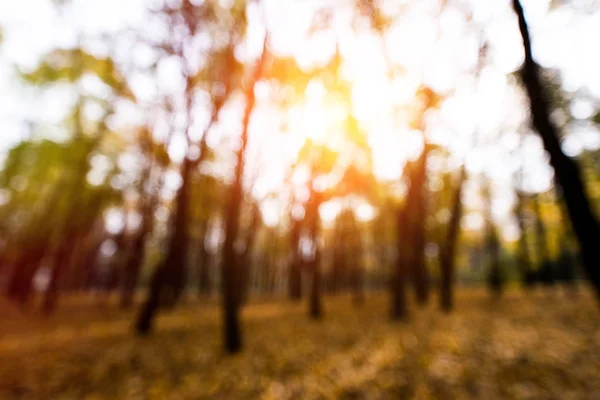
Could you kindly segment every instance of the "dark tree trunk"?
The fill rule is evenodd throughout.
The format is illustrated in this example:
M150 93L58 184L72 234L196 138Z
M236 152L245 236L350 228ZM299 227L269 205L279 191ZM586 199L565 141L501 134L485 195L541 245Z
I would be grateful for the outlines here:
M169 270L164 262L160 265L159 265L152 276L150 284L148 296L141 310L136 323L136 332L140 335L148 335L151 331L154 317L160 305L161 297L161 293L169 272Z
M534 281L533 273L527 240L527 228L525 222L525 197L522 191L517 190L516 196L517 194L516 214L517 220L521 233L518 245L518 260L519 268L524 287L529 288L533 285Z
M484 187L483 194L485 204L486 236L486 241L485 248L488 255L488 259L490 264L488 274L488 284L490 289L495 296L498 297L502 294L504 283L504 278L502 272L500 258L500 246L498 234L493 220L491 192L489 182L486 182Z
M405 284L406 286L407 259L407 255L405 251L406 241L408 232L407 225L407 203L403 207L399 207L397 213L397 255L395 263L395 271L393 272L391 286L391 316L392 320L404 320L408 318L408 313Z
M346 242L343 238L343 230L341 227L339 216L335 223L334 227L332 249L332 257L331 269L327 281L327 289L329 293L337 293L340 288L341 278L343 269L345 252L342 245Z
M141 270L145 259L146 239L153 229L154 210L157 202L157 195L152 195L151 198L142 198L142 219L140 227L131 244L124 266L120 306L126 309L131 307L133 303L136 288ZM138 189L140 196L144 196L144 188L150 177L152 167L148 166L145 169Z
M199 258L197 267L198 271L198 292L200 296L204 297L210 295L210 284L209 265L210 255L206 248L206 236L208 232L208 227L206 223L202 230L201 239L199 245L198 243Z
M548 237L546 233L546 225L544 224L544 220L542 216L542 210L540 206L540 198L538 194L533 196L533 209L535 213L535 232L537 247L537 251L539 258L540 265L543 269L548 266L550 261L550 252L548 248Z
M120 304L121 308L127 309L132 306L136 287L145 256L145 248L146 238L149 233L145 222L143 222L140 230L134 238L127 259L123 274L123 279Z
M363 250L361 233L357 225L355 217L353 217L351 229L351 234L353 239L353 243L351 267L353 276L352 282L353 290L353 301L355 305L360 305L364 304L364 285L363 256Z
M245 158L248 139L248 129L251 115L255 105L254 85L261 78L262 70L266 57L266 37L262 52L251 81L248 85L245 95L246 103L242 124L241 145L236 155L236 164L234 178L229 195L229 203L225 217L225 236L222 251L222 287L224 348L230 353L240 352L242 348L241 329L239 319L239 293L235 292L240 289L238 257L235 251L234 244L239 234L239 224L240 214L243 197L243 180Z
M36 251L35 251L20 255L14 264L13 270L8 284L7 293L8 298L17 303L23 306L26 306L29 300L31 293L33 279L46 253L45 247Z
M241 287L236 291L239 295L240 306L246 302L248 295L250 274L253 267L253 250L256 236L260 223L260 209L257 203L253 203L252 206L250 222L246 236L244 250L240 256L239 272L240 276L238 281Z
M98 240L90 249L87 250L86 255L84 261L85 265L85 269L83 286L84 290L88 290L93 287L95 277L97 273L98 260L101 247L102 243L102 240Z
M290 234L291 244L291 258L289 268L289 298L293 301L297 301L301 299L302 295L302 259L299 247L301 228L301 222L292 217L292 225Z
M167 301L171 305L175 303L184 290L188 250L189 246L188 237L189 194L192 163L186 156L183 161L181 167L182 184L177 193L175 211L172 221L173 229L169 242L166 258L156 270L153 275L147 300L144 303L139 315L136 327L138 334L145 335L151 332L153 320L161 303L168 293Z
M502 294L504 286L504 278L502 271L500 257L500 244L496 228L490 225L488 237L487 248L490 260L489 282L490 288L495 296L498 297Z
M343 286L343 273L345 262L345 257L344 246L342 240L340 240L339 236L334 245L333 252L333 256L331 272L329 278L329 291L332 293L337 293Z
M414 244L412 255L413 279L414 279L416 299L418 304L423 305L428 302L429 294L429 276L425 261L425 247L426 235L425 219L427 211L426 171L429 152L427 143L417 163L417 168L411 183L412 195L414 198L414 212L412 224L412 229L413 237L411 238Z
M314 254L311 262L312 282L311 293L309 305L309 314L312 319L320 319L323 313L321 301L321 250L319 245L320 225L319 216L320 194L315 191L312 182L309 203L310 233L314 248Z
M246 137L243 137L243 144L238 154L235 179L231 187L229 199L229 204L226 215L225 228L225 237L223 245L222 274L221 284L222 282L224 345L225 349L232 354L240 351L242 347L241 334L238 311L239 307L239 293L235 292L240 289L239 278L239 267L238 262L239 258L235 251L234 245L235 241L238 236L239 226L239 218L242 199L243 154L246 146ZM247 135L245 126L244 131L244 136Z
M63 240L58 249L55 256L51 272L49 285L46 290L42 309L44 314L49 315L55 311L58 300L61 279L64 272L68 267L74 250L74 243L76 239L76 234L70 234L63 238Z
M513 0L513 6L518 18L520 31L524 45L525 59L521 72L521 77L529 99L533 126L542 139L544 146L550 157L550 162L554 169L557 182L563 190L565 200L572 225L580 245L584 266L588 275L596 290L597 295L600 296L600 253L597 247L600 242L600 228L593 212L583 184L579 167L574 160L565 155L561 148L557 129L550 120L550 108L548 99L543 90L540 74L540 68L533 58L530 37L522 6L519 0Z
M452 209L445 242L440 252L440 307L445 312L451 312L454 307L453 293L455 264L456 258L456 250L460 233L460 224L463 212L462 197L463 186L467 175L464 165L461 169L459 180L453 196L451 205Z

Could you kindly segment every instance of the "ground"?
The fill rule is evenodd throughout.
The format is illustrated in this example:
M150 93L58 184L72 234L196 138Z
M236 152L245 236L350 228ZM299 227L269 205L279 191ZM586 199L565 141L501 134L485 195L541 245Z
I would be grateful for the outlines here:
M588 291L571 292L558 289L526 293L510 290L500 300L491 298L484 290L459 290L455 313L446 316L438 311L435 297L425 309L412 306L409 321L392 323L388 319L388 297L384 294L369 294L364 306L356 307L348 296L326 298L324 319L314 322L307 318L305 304L293 305L284 300L252 303L243 311L244 351L241 355L227 356L220 350L220 312L216 301L189 301L178 309L164 312L157 322L157 331L150 338L137 338L132 335L132 312L124 312L111 305L98 306L92 299L78 298L64 300L57 315L47 319L33 313L24 314L4 303L0 303L0 398L55 399L405 399L600 399L600 314L594 296Z

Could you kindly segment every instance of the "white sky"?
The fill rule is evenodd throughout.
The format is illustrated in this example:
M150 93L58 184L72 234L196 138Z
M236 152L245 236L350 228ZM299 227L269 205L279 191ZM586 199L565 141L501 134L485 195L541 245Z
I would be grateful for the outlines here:
M521 41L509 1L465 0L474 10L473 18L485 26L485 33L490 43L492 63L482 73L476 98L474 82L463 71L472 70L477 60L478 33L464 19L464 14L455 8L449 8L439 19L440 35L436 35L435 0L386 1L386 9L407 3L412 5L391 30L384 43L380 37L370 34L358 35L348 27L349 14L342 11L335 15L334 32L326 32L307 40L306 34L315 5L324 3L316 0L263 0L274 47L282 52L293 53L303 66L326 61L332 53L337 37L345 61L343 76L354 82L352 100L354 113L367 133L373 149L376 175L384 179L398 178L404 160L419 149L418 137L401 127L391 107L411 104L412 94L421 79L441 91L456 87L456 95L444 104L438 120L433 122L430 139L451 148L455 164L466 158L470 172L484 171L493 178L495 198L494 211L499 220L505 217L512 201L511 190L514 169L509 154L518 144L515 135L506 135L501 141L468 154L474 130L490 141L500 131L517 132L525 114L523 102L508 83L506 76L517 68L522 58ZM113 32L129 26L152 36L155 26L145 18L144 9L155 2L151 0L75 0L59 14L50 0L0 1L0 24L4 31L4 42L0 48L0 154L22 138L27 132L22 121L33 120L60 124L69 100L69 90L53 90L49 94L25 87L16 81L12 65L32 68L41 55L58 46L72 46L76 41L76 31L87 36ZM526 0L525 6L534 42L535 56L542 65L559 68L563 72L566 85L571 89L586 88L600 98L600 52L593 50L593 40L600 37L600 12L585 16L566 7L548 12L548 0ZM266 154L259 163L266 169L257 183L260 191L273 190L284 177L283 167L298 146L290 143L290 137L306 135L307 130L316 140L326 140L329 134L323 125L336 126L336 112L324 104L329 101L328 94L314 89L307 97L307 105L291 113L291 133L281 135L280 123L267 105L259 107L251 124L252 152ZM529 190L545 190L550 183L551 174L539 141L532 137L526 144L528 185ZM597 131L586 131L568 141L565 148L573 154L584 147L596 148L600 145ZM130 43L118 48L117 58L132 59L137 64L146 64L151 56L140 46ZM147 76L136 75L131 78L133 88L140 99L151 99L156 93L156 85ZM160 69L160 89L177 89L177 65L164 64ZM391 83L385 79L386 64L381 47L386 46L390 59L405 69L407 73ZM260 48L263 33L255 18L251 18L251 53ZM235 121L222 124L211 139L215 142L238 129ZM124 108L119 123L126 125L137 122L139 115L135 109ZM170 150L176 158L183 155L182 145L173 144ZM583 105L578 109L585 115L587 108Z

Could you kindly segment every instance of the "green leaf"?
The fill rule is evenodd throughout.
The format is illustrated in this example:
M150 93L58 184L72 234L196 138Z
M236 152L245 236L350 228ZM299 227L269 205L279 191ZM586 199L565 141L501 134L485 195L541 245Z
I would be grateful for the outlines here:
M88 53L84 49L77 48L75 49L57 49L47 54L33 71L21 73L21 76L28 82L35 85L46 85L64 81L74 83L87 73L98 77L108 86L113 89L114 93L122 97L135 101L135 97L129 87L123 74L119 71L112 58L108 57L97 57Z

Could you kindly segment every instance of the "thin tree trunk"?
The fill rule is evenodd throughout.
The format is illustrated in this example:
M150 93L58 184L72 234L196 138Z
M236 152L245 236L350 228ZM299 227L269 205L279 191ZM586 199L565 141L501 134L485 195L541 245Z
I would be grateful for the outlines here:
M517 220L521 233L518 245L518 262L522 280L525 287L529 288L533 285L534 281L533 273L527 240L527 228L525 222L525 197L522 191L517 190L516 196L517 194L516 214Z
M301 222L292 217L292 225L290 233L291 245L291 257L289 269L289 298L293 301L297 301L301 299L302 295L302 259L299 247L301 226Z
M452 209L447 234L444 245L440 252L440 307L445 312L451 312L454 307L454 300L453 296L456 255L456 250L460 233L460 223L463 211L462 198L462 193L464 184L467 175L465 166L463 165L455 192L452 201Z
M209 265L210 255L207 250L206 245L206 236L208 232L208 224L205 223L202 229L200 242L198 244L199 258L197 267L198 271L198 292L201 297L209 296L210 292L210 282Z
M260 222L260 209L257 203L253 203L252 206L250 223L246 237L244 250L240 256L240 276L239 280L240 288L236 291L239 295L238 301L243 305L246 301L248 296L250 273L253 268L253 250L256 237Z
M425 147L418 161L414 178L411 183L412 195L415 198L413 203L415 208L411 226L412 230L412 240L414 244L411 263L412 264L416 298L418 304L423 305L428 302L429 294L429 278L427 268L425 262L425 244L426 238L425 219L427 211L426 173L427 161L429 150L427 143Z
M320 228L319 215L320 195L315 191L312 182L309 203L310 233L314 248L314 252L313 259L311 263L312 277L312 284L309 308L309 314L312 319L320 319L323 313L321 301L321 270L320 266L321 256L321 251L319 243Z
M50 281L45 293L43 305L43 313L49 315L55 311L58 300L61 279L64 271L68 268L74 249L74 243L77 237L75 233L72 233L63 238L63 241L57 251L51 272Z
M183 161L181 167L182 184L177 193L174 217L172 221L173 231L169 240L169 245L166 258L156 270L152 278L149 294L141 309L137 322L136 329L139 335L145 335L151 332L154 318L164 297L166 288L170 289L169 303L173 304L181 294L184 288L188 249L189 248L188 235L189 196L192 162L186 157Z
M338 217L335 222L334 228L332 248L332 259L331 270L328 279L327 286L329 293L337 293L340 288L341 281L341 277L343 269L345 254L343 247L345 243L345 239L343 237L344 233L341 224L340 218Z
M153 194L150 198L144 198L144 188L150 179L152 163L144 169L143 175L140 180L138 191L142 197L141 204L141 216L142 218L140 227L132 242L124 266L120 306L125 309L130 308L133 303L136 288L141 270L145 259L146 239L153 229L154 210L158 200L157 194Z
M540 281L544 284L553 284L555 271L553 270L550 258L548 242L546 228L544 223L540 205L539 195L537 193L533 198L534 211L536 216L536 236L537 252L539 260Z
M230 189L229 204L225 217L225 236L222 251L223 258L222 263L222 287L224 348L230 353L240 352L242 348L241 329L239 319L239 293L235 293L240 287L239 280L239 271L238 258L235 251L234 244L238 237L240 213L243 197L242 179L244 174L245 157L248 140L248 131L250 119L255 103L254 86L262 76L262 70L266 57L266 37L261 55L251 80L246 89L245 97L246 103L242 124L241 145L236 155L236 163L234 179Z
M489 182L485 182L484 191L483 195L485 204L486 236L486 250L489 257L490 267L489 266L488 284L493 294L498 297L502 294L504 282L501 268L500 255L500 244L496 228L493 220L491 191Z
M596 290L596 294L600 297L600 253L597 247L600 242L600 227L591 207L582 179L580 169L576 162L564 154L561 148L557 128L551 123L549 102L543 90L540 75L540 66L533 60L531 42L523 8L519 0L513 0L513 6L517 16L525 54L525 61L521 71L521 77L529 98L533 126L540 136L546 150L550 157L550 162L554 169L557 182L563 190L565 200L572 225L580 245L584 266L589 277Z
M390 287L391 291L391 316L392 320L404 320L408 318L408 312L405 286L406 282L406 265L407 259L405 249L406 243L405 243L407 232L407 203L403 207L399 207L397 213L397 251L396 266Z
M31 293L33 279L47 251L44 245L39 250L20 255L15 262L8 286L7 291L8 298L22 306L26 306L29 300Z
M353 301L355 305L363 305L365 300L364 295L364 286L363 255L362 237L355 216L353 215L351 230L351 236L353 240L352 258L351 265L353 277Z
M127 259L124 271L120 303L121 308L127 309L132 306L136 287L145 256L145 248L146 238L149 232L144 221L140 229L140 230L134 238Z

